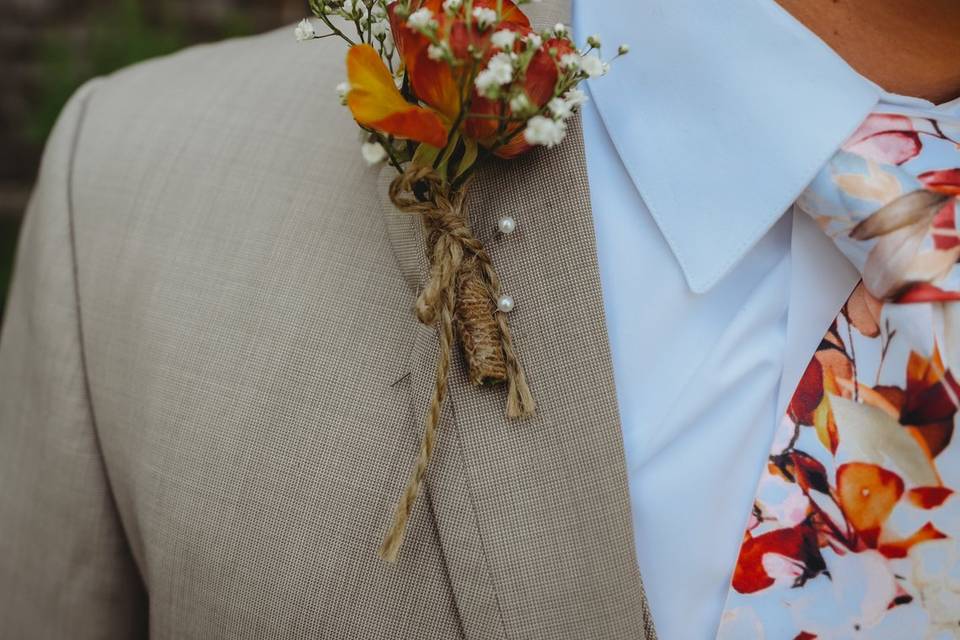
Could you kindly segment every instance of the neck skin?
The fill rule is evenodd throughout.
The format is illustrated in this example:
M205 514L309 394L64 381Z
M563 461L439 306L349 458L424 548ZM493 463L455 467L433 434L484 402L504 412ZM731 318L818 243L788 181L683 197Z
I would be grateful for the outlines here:
M823 40L861 74L891 93L924 98L936 103L947 102L960 94L960 0L777 0L779 4Z

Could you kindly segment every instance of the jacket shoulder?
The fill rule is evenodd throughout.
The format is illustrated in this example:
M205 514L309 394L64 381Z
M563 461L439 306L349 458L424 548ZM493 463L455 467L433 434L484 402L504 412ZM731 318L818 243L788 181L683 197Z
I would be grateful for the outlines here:
M285 27L262 34L191 46L175 53L138 63L108 76L98 89L98 102L102 106L147 108L151 104L160 104L174 115L224 106L244 112L246 107L252 107L260 118L271 115L270 108L276 108L276 115L293 115L283 108L293 103L312 104L314 109L345 112L334 95L334 87L345 76L345 47L341 41L330 38L299 43L294 39L292 27Z
M256 154L273 154L276 163L325 169L329 159L347 157L359 160L358 141L349 111L338 101L334 88L345 77L344 46L332 38L300 43L295 40L290 27L263 34L193 47L123 69L94 83L79 139L77 158L78 185L84 186L84 179L126 181L136 178L136 170L161 169L165 163L201 163L212 170L219 161L246 161ZM362 162L348 162L353 174L364 171Z

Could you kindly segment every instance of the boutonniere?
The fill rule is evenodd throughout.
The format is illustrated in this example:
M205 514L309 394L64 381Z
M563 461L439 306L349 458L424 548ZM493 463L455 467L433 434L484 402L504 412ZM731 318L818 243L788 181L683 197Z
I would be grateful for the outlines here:
M469 183L477 168L491 156L510 159L536 146L555 147L565 138L568 120L587 98L577 85L586 78L604 75L610 66L601 56L601 42L595 35L579 50L562 23L542 32L534 31L518 3L506 0L310 0L310 8L327 29L320 35L310 20L302 20L294 30L298 41L335 36L349 44L346 59L347 81L336 88L363 132L362 155L371 164L386 162L398 171L388 194L398 210L421 217L430 265L429 279L416 301L417 320L437 328L439 339L436 380L417 459L379 552L382 558L395 562L414 501L418 494L433 451L447 387L452 350L458 341L466 359L470 381L479 386L507 384L506 414L513 419L533 414L536 406L512 341L507 315L514 308L512 298L501 295L498 277L486 251L471 231L466 206ZM509 234L514 226L511 219L503 219L499 230ZM621 46L615 57L627 54L627 46Z

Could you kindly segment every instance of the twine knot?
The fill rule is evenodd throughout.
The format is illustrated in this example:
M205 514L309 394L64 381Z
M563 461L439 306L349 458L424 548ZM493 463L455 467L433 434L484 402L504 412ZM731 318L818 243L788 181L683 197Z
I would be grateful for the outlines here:
M514 348L506 315L497 309L496 302L500 287L499 279L482 244L472 233L466 213L466 186L451 193L438 174L429 167L410 166L390 184L390 200L400 211L419 216L424 226L430 267L429 277L416 302L416 315L421 324L437 326L439 346L434 389L416 462L397 506L391 526L380 548L380 556L391 562L395 561L404 537L405 529L432 455L447 387L451 355L455 337L459 336L468 367L469 379L476 385L508 384L506 414L513 419L534 413L535 404Z

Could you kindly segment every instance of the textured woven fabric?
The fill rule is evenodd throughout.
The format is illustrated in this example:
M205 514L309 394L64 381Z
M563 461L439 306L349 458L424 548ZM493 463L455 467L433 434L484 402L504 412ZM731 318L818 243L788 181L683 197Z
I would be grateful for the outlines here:
M0 352L0 633L20 638L605 638L629 640L655 637L634 556L624 460L601 303L580 133L553 152L490 168L474 183L473 219L518 307L511 321L542 410L528 422L507 422L501 390L474 390L457 360L447 411L425 495L417 503L398 565L388 566L375 554L417 446L436 350L435 333L416 324L411 308L425 265L417 227L383 207L380 178L360 158L354 126L331 90L342 79L342 46L330 39L299 46L288 31L194 49L118 73L86 87L67 108L50 144L22 237ZM537 27L569 19L566 1L529 6ZM524 224L510 239L494 239L495 219L509 208Z

